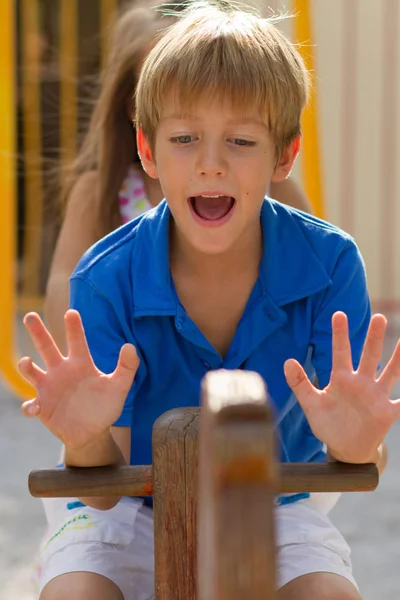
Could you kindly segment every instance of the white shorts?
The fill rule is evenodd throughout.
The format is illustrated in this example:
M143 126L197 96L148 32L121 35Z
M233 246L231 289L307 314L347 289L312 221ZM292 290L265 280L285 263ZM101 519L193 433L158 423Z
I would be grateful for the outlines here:
M116 507L108 511L101 511L85 506L76 506L76 500L49 499L43 500L48 520L48 529L40 552L37 574L37 590L39 594L46 584L56 577L65 573L87 571L107 577L119 587L126 600L154 600L153 511L139 499L123 498ZM349 547L340 533L333 525L319 503L309 499L305 499L276 508L277 530L277 546L278 588L282 587L294 579L309 573L326 572L337 574L347 579L357 588L352 573Z

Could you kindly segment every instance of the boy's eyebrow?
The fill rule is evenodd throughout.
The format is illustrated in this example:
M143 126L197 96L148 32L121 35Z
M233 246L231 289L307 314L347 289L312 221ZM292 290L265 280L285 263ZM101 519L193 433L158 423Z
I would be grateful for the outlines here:
M186 120L184 119L191 120L195 120L198 118L191 114L185 113L186 114L181 113L181 114L176 113L171 115L162 117L159 119L164 121L169 120Z
M231 119L226 123L229 125L243 125L252 124L264 127L264 128L268 129L266 124L260 119L252 117L240 117L235 119ZM160 121L177 120L190 120L197 121L201 120L198 116L188 113L180 113L182 114L175 113L175 114L167 116L161 118Z
M253 124L267 128L266 124L260 119L259 119L252 117L245 117L241 118L233 119L229 121L228 120L228 124L242 124L246 125L249 124Z

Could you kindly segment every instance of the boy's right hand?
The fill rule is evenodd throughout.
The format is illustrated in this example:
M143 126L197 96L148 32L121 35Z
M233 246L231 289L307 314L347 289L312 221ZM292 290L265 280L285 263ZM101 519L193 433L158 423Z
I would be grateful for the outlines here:
M66 335L69 351L67 358L62 355L38 314L29 312L24 319L24 324L32 339L35 346L45 363L48 371L43 371L28 357L22 358L19 363L19 370L26 380L36 388L37 397L22 404L22 412L27 417L39 417L43 424L71 450L76 450L94 442L110 428L120 416L127 395L133 382L139 363L135 347L129 343L123 346L120 353L117 367L112 374L106 375L96 368L88 348L79 312L70 309L65 315Z

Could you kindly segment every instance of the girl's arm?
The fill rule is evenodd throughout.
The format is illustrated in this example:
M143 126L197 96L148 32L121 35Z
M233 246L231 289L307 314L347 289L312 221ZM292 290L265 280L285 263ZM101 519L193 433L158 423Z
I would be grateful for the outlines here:
M300 186L292 177L288 177L288 178L279 183L275 182L271 182L270 191L270 196L282 203L310 214L314 212L311 204Z
M74 187L68 200L66 212L53 257L47 285L44 312L48 326L61 352L65 353L66 349L65 335L64 316L69 306L69 278L79 260L86 250L94 244L98 239L95 216L97 199L97 174L94 170L81 175Z

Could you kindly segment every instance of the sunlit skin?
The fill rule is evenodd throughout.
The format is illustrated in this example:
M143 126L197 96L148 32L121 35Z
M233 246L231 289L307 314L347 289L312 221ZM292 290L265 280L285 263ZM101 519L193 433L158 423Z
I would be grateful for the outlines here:
M174 94L170 93L165 101L157 130L153 151L142 133L138 137L138 147L144 168L151 177L159 179L173 216L175 225L173 242L185 253L197 253L202 256L212 254L221 256L241 247L245 250L261 240L261 231L259 218L261 206L271 181L278 182L284 180L290 172L298 151L297 139L287 147L277 162L275 142L255 107L244 113L239 112L226 102L222 107L220 100L201 99L191 107L191 114L183 113ZM235 201L227 219L222 222L206 226L195 219L189 202L190 198L202 194L231 196Z

